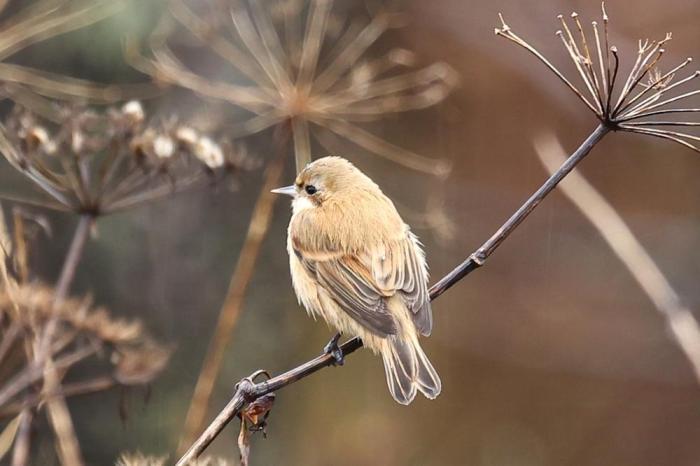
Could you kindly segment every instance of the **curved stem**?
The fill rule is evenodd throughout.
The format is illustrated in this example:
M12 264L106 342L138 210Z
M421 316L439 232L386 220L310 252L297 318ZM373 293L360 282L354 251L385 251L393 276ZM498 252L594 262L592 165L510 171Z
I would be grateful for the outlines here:
M66 299L88 239L90 230L94 217L88 214L82 214L80 218L55 288L54 303L54 310L40 338L34 360L36 367L43 368L44 378L44 390L49 393L55 392L60 384L60 379L57 373L55 365L51 357L51 343L58 326L59 317L55 309ZM63 464L82 465L83 461L68 408L63 397L58 397L48 401L46 407L49 419L56 435L58 442L59 455ZM18 445L28 440L19 438ZM28 436L29 429L24 430Z
M54 306L60 305L65 299L74 278L77 267L88 239L91 226L94 219L92 215L85 214L81 215L70 246L60 273L55 290L54 299ZM58 315L55 311L50 318L41 336L36 354L36 362L40 366L48 356L51 341L56 330L58 322Z
M557 185L590 151L611 129L604 124L600 124L569 158L546 181L490 238L461 264L440 280L431 288L437 297L471 272L483 265L488 258L500 245L525 219L537 206Z
M479 248L464 261L430 288L429 292L430 300L434 300L471 272L484 264L486 260L498 247L557 185L591 150L611 129L607 126L601 123L579 147L511 217ZM254 384L250 378L243 379L238 385L233 397L225 407L179 460L175 466L185 466L200 456L231 420L238 414L245 405L267 394L296 382L326 367L334 364L335 360L331 354L323 354L315 358L269 380ZM341 345L342 355L347 356L363 346L362 341L358 336Z

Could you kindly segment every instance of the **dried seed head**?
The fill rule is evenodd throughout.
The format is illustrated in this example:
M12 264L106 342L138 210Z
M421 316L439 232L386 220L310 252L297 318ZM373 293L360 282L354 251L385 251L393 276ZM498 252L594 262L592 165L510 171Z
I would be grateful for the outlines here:
M137 453L122 453L114 466L166 466L168 457L166 456L146 456L139 452ZM231 463L223 459L208 456L204 456L187 463L187 466L230 466Z
M177 128L175 136L178 142L189 147L195 146L199 138L198 134L193 128L186 126L182 126Z
M166 466L167 455L162 457L150 456L146 456L139 452L135 453L122 453L114 466Z
M20 321L30 326L42 326L54 313L59 316L61 324L67 328L77 331L103 342L115 345L125 345L134 343L143 337L143 329L140 322L112 318L105 308L91 308L91 300L87 298L65 300L62 304L56 306L54 293L52 289L42 285L32 284L26 284L19 287L10 294L5 290L0 290L0 313L8 315L12 319Z
M674 121L673 118L685 114L694 114L700 112L698 108L668 108L672 104L676 104L700 93L698 88L672 96L669 92L696 79L700 74L696 73L673 82L678 72L691 63L690 58L665 73L658 70L658 65L665 51L663 47L673 37L669 32L662 40L639 40L637 56L627 77L620 76L620 59L617 48L609 45L608 27L608 17L603 3L603 32L598 31L597 23L593 22L594 41L589 40L576 14L572 15L575 28L570 28L563 17L559 16L563 29L556 32L574 64L583 87L575 84L536 49L516 34L503 21L503 28L495 30L497 34L528 50L552 71L597 116L601 123L614 130L622 130L667 139L699 152L700 136L688 132L674 131L657 128L662 125L689 128L700 126L699 122L687 121ZM651 116L668 115L669 120L650 120ZM571 30L577 30L581 38L576 39ZM588 46L594 43L595 49Z
M75 130L71 132L71 150L76 154L81 154L85 147L85 137L83 133L79 130Z
M165 135L157 135L153 142L153 149L155 156L161 159L168 159L172 157L175 152L175 145L173 141L169 136Z
M58 123L47 121L48 127L37 123L40 118L19 106L14 107L4 127L0 127L0 151L12 165L38 186L48 199L39 202L46 207L64 211L110 213L166 197L189 188L221 181L226 177L211 177L211 170L218 169L231 173L221 148L213 139L198 132L187 126L179 126L175 119L159 118L153 123L147 122L140 103L133 100L119 109L111 108L101 112L72 106L58 106L58 113L61 119ZM52 154L69 162L59 164L43 158ZM208 170L202 170L200 164L192 164L194 160L203 162ZM77 156L82 160L80 164L72 163ZM135 161L139 170L132 170Z
M122 108L122 113L128 120L131 124L135 125L139 124L143 122L145 118L145 113L141 102L133 100L124 104Z
M211 169L220 168L224 163L225 159L221 148L218 144L208 137L200 137L197 141L194 147L194 153L196 157Z
M116 381L123 385L138 385L147 384L153 381L162 371L166 367L172 351L147 340L144 344L136 347L130 347L119 350L113 354L112 361L115 365L114 376Z
M50 140L49 134L45 128L40 126L34 126L27 131L27 136L26 138L28 147L34 149L45 146Z
M227 2L211 1L211 8L223 16L236 18L231 25L232 31L218 31L216 36L202 30L209 22L195 2L178 1L176 20L185 32L205 46L211 46L214 56L225 59L251 82L245 84L219 81L193 74L192 69L181 65L167 40L151 41L152 58L132 54L132 63L141 70L209 97L226 100L255 114L254 118L236 125L237 133L245 135L259 132L292 118L303 123L292 127L297 168L301 170L311 159L310 147L311 132L318 134L327 131L367 150L409 168L432 174L440 163L391 144L355 125L354 120L377 120L385 114L413 110L438 103L457 82L456 73L445 64L414 70L402 69L416 64L414 54L402 49L393 50L381 59L368 58L368 50L386 30L401 24L405 18L387 8L373 10L367 5L367 23L345 19L333 6L339 3L331 0L303 2L297 0L275 1L270 8L260 6L260 1L235 2L232 9ZM203 158L207 166L219 165L219 156ZM427 85L440 85L440 91L422 95ZM230 36L241 39L232 42ZM224 42L227 52L222 54Z

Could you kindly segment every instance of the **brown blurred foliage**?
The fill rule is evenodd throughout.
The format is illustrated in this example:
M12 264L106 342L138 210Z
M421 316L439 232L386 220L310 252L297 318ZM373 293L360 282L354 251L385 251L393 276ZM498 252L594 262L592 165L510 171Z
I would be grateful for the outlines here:
M435 306L435 330L424 346L443 378L444 392L435 402L418 401L407 408L394 405L386 391L379 362L360 351L341 369L328 369L278 393L264 438L256 434L250 443L252 464L344 464L695 465L699 460L700 392L691 367L669 336L664 320L590 224L562 197L554 192L486 265L450 291ZM419 214L402 211L426 245L432 276L440 277L488 237L546 177L531 144L544 128L558 135L567 149L575 148L596 124L595 118L529 55L492 35L500 10L517 31L568 72L576 71L555 35L555 15L576 9L584 19L599 17L599 2L468 2L445 0L438 2L405 1L404 28L385 31L368 57L380 60L396 48L410 48L421 61L451 63L462 83L442 105L378 120L353 122L358 128L430 158L451 160L452 172L440 181L373 156L373 148L334 139L333 151L352 160L379 183L388 195ZM77 298L65 302L92 315L102 305L113 312L98 319L124 329L136 318L159 340L174 344L172 360L153 384L147 402L135 393L110 392L66 398L87 464L112 464L124 451L143 451L153 464L176 447L199 369L262 183L260 170L237 179L238 190L202 189L97 220L98 239L89 242L75 280L73 296L92 295L97 307ZM697 278L700 269L698 155L673 143L629 134L611 134L595 149L580 169L628 223L691 310L700 308ZM330 330L309 320L296 303L289 282L284 239L289 207L278 205L244 302L245 309L226 355L209 414L225 404L239 378L260 366L276 374L318 353ZM11 63L98 82L128 83L147 80L124 64L121 39L126 34L145 44L158 21L167 13L165 3L133 2L103 22L16 52ZM612 22L611 37L623 57L635 57L638 37L662 37L667 30L675 33L666 61L677 63L698 53L697 0L644 1L607 5ZM215 120L212 142L236 127L240 112L168 87L143 105L146 112L177 113L182 124L206 135ZM59 273L75 219L62 214L42 211L54 234L33 242L26 269L50 284ZM202 44L183 36L173 47L194 71L240 85L241 73L198 51ZM66 384L124 369L124 384L160 366L137 358L100 358L100 366L76 365ZM31 449L37 464L56 464L51 426L44 419L33 424ZM25 198L34 193L24 177L4 161L0 169L0 191ZM422 216L423 207L438 189L440 213L457 232L448 242L430 234L437 217ZM237 428L229 428L207 452L235 464ZM247 148L267 160L271 155L270 130L246 136ZM52 287L27 284L27 300L50 295ZM321 141L311 139L307 150L314 156L328 153ZM162 134L174 137L168 119L152 121ZM86 330L80 345L93 352L96 336ZM364 2L348 2L348 18L365 8ZM120 423L117 412L126 405L128 416ZM71 321L61 319L61 331L72 329ZM290 159L285 168L290 180L294 169Z

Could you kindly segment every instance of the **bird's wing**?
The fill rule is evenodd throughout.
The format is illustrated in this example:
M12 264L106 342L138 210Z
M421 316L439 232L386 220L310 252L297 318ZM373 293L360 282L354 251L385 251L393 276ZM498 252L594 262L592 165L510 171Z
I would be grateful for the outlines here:
M326 253L318 254L309 253L295 247L294 251L301 263L340 308L361 325L373 333L383 337L396 334L397 330L394 318L390 313L387 307L386 299L394 293L387 293L378 287L370 271L355 255Z
M429 335L432 329L432 314L429 295L427 288L428 274L424 256L417 238L411 232L407 232L404 238L385 244L371 255L371 268L375 282L383 293L400 293L407 307L411 311L416 328L424 335Z
M311 253L295 246L294 251L302 264L338 305L344 311L360 324L377 335L385 336L397 333L396 323L387 306L387 299L399 293L412 315L417 329L424 335L429 335L432 327L432 316L427 289L427 273L423 256L415 237L409 232L403 239L385 243L357 254L328 253Z

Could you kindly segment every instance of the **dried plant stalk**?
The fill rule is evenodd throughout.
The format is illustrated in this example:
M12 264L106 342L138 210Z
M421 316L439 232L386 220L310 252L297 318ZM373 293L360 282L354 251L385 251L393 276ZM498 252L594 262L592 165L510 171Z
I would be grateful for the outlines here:
M187 414L179 447L182 451L193 441L203 425L216 380L218 376L228 343L240 316L247 288L252 278L263 241L267 233L272 217L274 204L277 196L270 191L280 185L286 157L284 136L277 134L277 155L268 166L260 192L252 213L246 236L230 282L228 291L220 312L214 335L211 341L201 369Z
M430 299L434 300L470 273L483 265L490 256L543 200L586 156L601 139L611 131L621 130L630 131L625 122L662 113L698 112L698 109L653 110L659 107L685 99L700 92L693 91L657 102L664 93L695 78L696 73L672 86L668 84L679 67L664 74L654 72L648 85L641 84L642 79L654 68L663 51L660 47L670 36L659 42L641 43L637 59L620 92L615 86L618 76L619 58L614 47L608 48L608 18L603 6L604 33L602 46L597 24L593 24L598 62L596 66L583 30L577 15L573 15L574 22L581 36L580 44L576 41L567 24L563 22L564 31L559 34L585 86L585 91L580 90L535 48L515 34L502 18L502 27L497 29L495 33L514 42L529 51L541 61L595 113L600 123L584 142L557 168L540 188L516 210L514 214L481 246L464 261L430 288ZM180 459L176 465L183 466L200 456L231 420L248 404L272 392L299 381L323 368L335 364L331 354L323 354L267 381L256 383L249 377L242 380L228 403ZM345 357L363 346L362 341L356 337L340 346ZM645 94L651 90L656 90L649 101L642 99L635 91ZM646 122L632 132L647 134L652 132L643 125L651 123ZM678 327L696 333L695 326L685 322ZM673 133L672 138L678 142L682 140L680 135ZM686 146L698 150L692 144L681 142ZM654 132L658 136L662 134L671 138L669 134Z
M63 397L51 397L46 400L46 408L49 421L56 436L57 450L62 465L81 466L84 462L75 430L67 404ZM52 361L50 359L45 362L44 377L44 391L50 394L53 390L57 390L61 383L60 378Z
M560 190L577 208L599 233L664 318L670 330L674 341L689 361L698 382L700 383L700 325L689 308L685 304L651 256L610 203L577 171L573 171L568 178L560 186ZM564 150L557 139L550 135L539 137L536 144L537 152L540 160L550 173L558 167L563 159Z

